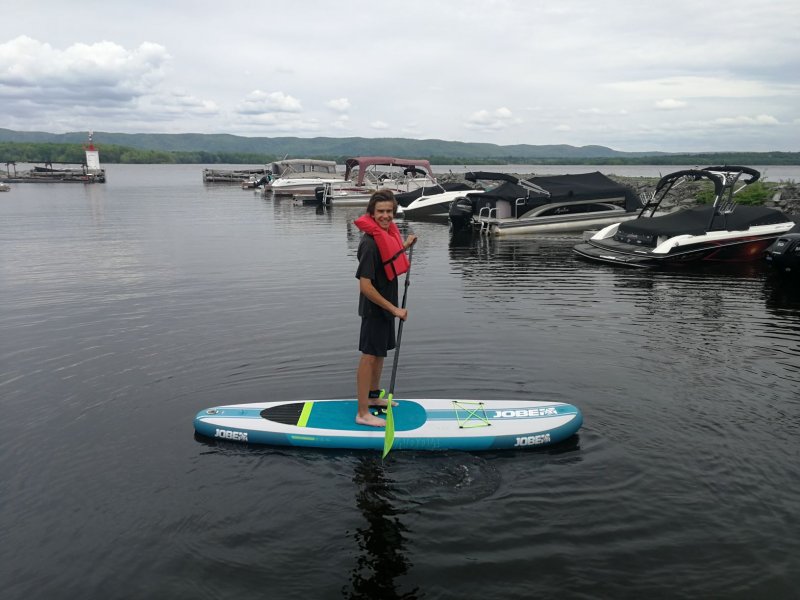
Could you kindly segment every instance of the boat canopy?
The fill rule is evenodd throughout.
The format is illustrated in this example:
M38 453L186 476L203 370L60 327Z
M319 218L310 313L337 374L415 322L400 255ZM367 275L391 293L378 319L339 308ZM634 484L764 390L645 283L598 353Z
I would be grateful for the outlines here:
M513 182L516 178L509 176L506 182L483 194L473 196L476 206L476 212L485 206L494 206L499 199L507 201L513 206L525 205L519 215L533 208L550 203L597 201L624 198L625 211L635 211L643 205L632 188L616 182L599 172L591 173L544 176L539 176ZM539 188L542 192L537 192L534 188Z
M304 176L318 176L321 174L335 174L337 165L335 161L331 161L314 159L284 159L286 160L276 161L269 164L268 168L274 177Z
M754 226L777 224L787 222L787 217L781 212L770 207L741 205L736 207L733 212L722 214L716 213L715 207L708 205L689 208L657 217L636 219L620 223L618 232L654 239L661 236L671 237L679 235L701 235L709 231L744 231Z
M505 173L476 171L478 172L467 172L465 175L465 179L474 183L480 180L500 181L504 181L517 184L520 181L519 178L513 175Z
M372 166L391 167L400 167L405 169L422 170L432 179L435 179L429 161L424 159L407 159L399 158L370 156L372 157L357 157L348 159L345 163L345 180L350 181L353 169L358 168L357 185L362 185L364 181L364 177L367 169Z

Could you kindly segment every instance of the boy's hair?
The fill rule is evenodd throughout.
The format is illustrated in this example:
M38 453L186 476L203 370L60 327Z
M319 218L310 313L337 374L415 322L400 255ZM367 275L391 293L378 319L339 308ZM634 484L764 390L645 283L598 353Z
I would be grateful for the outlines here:
M374 216L375 210L375 206L377 202L390 201L393 203L393 215L396 215L397 211L397 201L392 191L388 189L381 189L374 192L370 198L367 208L367 213Z

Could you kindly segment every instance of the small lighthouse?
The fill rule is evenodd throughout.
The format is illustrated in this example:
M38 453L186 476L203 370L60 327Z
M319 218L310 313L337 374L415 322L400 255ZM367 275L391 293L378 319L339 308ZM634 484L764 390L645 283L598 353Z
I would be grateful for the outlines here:
M97 175L101 170L99 156L99 152L93 144L93 132L90 130L88 138L88 146L85 147L86 166L89 173Z
M89 130L88 141L88 146L84 146L85 156L85 174L87 182L105 183L105 171L100 167L99 150L93 145L93 132Z

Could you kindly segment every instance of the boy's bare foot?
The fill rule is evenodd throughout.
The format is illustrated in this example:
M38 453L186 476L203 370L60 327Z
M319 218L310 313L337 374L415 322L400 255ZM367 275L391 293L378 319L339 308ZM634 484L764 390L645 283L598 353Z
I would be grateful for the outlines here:
M384 419L381 419L372 415L373 414L368 414L365 416L357 415L354 421L358 424L376 427L385 427L386 423Z
M385 398L381 399L373 398L370 401L370 406L384 408L388 406L388 402ZM398 406L398 402L394 401L392 403L392 407Z

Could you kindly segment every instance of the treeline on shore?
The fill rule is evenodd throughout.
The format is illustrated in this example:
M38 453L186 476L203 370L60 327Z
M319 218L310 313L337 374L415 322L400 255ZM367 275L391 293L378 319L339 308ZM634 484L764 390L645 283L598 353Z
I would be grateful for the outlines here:
M484 159L450 156L409 156L404 158L426 158L434 165L501 165L505 164L576 165L668 165L687 166L721 164L754 165L800 165L800 152L731 152L723 153L662 154L624 157L540 158L509 156ZM101 163L120 164L265 164L284 158L278 155L236 152L178 151L148 150L115 145L102 145L100 149ZM43 163L47 162L83 164L85 156L83 147L74 144L15 142L0 142L0 164L16 162L25 163ZM295 158L313 158L336 161L341 164L351 156L304 156Z

